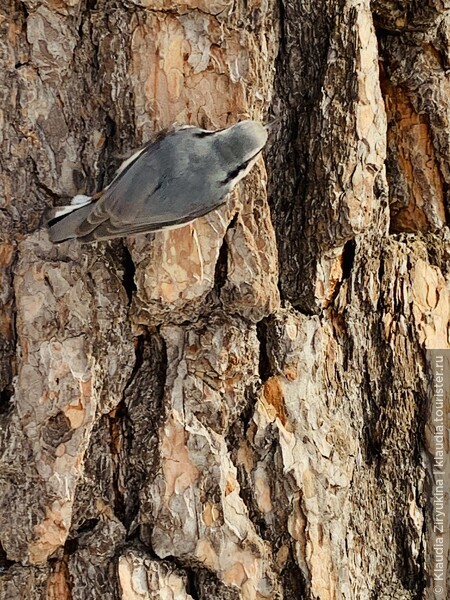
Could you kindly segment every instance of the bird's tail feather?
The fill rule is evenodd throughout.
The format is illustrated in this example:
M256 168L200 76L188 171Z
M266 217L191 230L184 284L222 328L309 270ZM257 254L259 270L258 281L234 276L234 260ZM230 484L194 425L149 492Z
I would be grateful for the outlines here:
M71 238L77 237L77 229L82 222L87 218L92 208L91 206L92 202L90 201L80 205L74 205L57 207L47 210L44 214L44 221L48 228L50 240L54 243L59 243Z

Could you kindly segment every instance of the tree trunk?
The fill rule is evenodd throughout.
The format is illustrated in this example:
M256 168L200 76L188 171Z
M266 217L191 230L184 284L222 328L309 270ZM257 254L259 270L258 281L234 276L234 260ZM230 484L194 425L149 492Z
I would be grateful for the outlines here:
M436 505L438 479L433 461L439 451L429 377L440 356L427 350L448 348L449 290L448 200L450 185L449 82L450 12L441 1L273 0L130 0L126 3L101 0L3 0L0 16L2 60L1 104L0 351L0 600L275 599L446 599L448 520L443 524L443 592L436 591ZM154 132L176 123L221 129L243 118L267 119L269 114L281 118L264 157L224 208L181 229L90 246L71 241L54 247L39 224L43 210L77 193L94 193L108 182L122 155L148 139ZM450 412L448 383L444 416ZM448 478L443 496L448 510Z

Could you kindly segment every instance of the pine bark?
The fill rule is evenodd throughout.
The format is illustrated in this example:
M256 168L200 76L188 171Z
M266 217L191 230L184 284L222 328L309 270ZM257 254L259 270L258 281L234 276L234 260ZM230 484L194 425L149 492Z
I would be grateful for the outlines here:
M0 599L86 600L191 599L379 600L433 598L431 575L433 558L432 489L427 349L449 347L449 103L450 9L440 1L296 0L130 0L126 3L101 0L5 0L1 6L0 157ZM171 124L196 124L209 129L227 127L242 118L280 119L263 158L224 208L179 230L91 245L71 241L54 247L39 222L43 211L77 193L93 193L108 183L122 156Z

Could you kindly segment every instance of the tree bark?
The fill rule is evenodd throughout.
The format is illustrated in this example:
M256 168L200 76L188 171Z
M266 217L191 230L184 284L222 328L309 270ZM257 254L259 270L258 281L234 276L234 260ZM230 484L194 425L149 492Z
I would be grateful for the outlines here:
M449 216L450 152L448 79L450 11L445 2L342 0L331 1L131 0L125 3L102 0L9 0L0 7L1 82L0 267L0 600L271 599L390 599L446 598L434 592L433 443L427 350L449 348ZM280 118L265 155L224 208L181 229L91 245L71 241L54 247L39 224L43 210L77 193L94 193L109 181L122 155L173 123L221 129L243 118L267 119ZM445 561L449 562L447 519ZM450 412L447 388L445 415Z

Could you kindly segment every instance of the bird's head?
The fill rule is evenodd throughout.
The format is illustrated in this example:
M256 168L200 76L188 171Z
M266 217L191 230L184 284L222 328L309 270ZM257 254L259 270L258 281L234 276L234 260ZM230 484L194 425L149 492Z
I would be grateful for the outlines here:
M232 187L247 174L256 161L259 155L267 141L268 135L267 129L259 122L250 120L246 120L238 123L232 127L216 132L212 140L223 170L226 174L225 181Z

